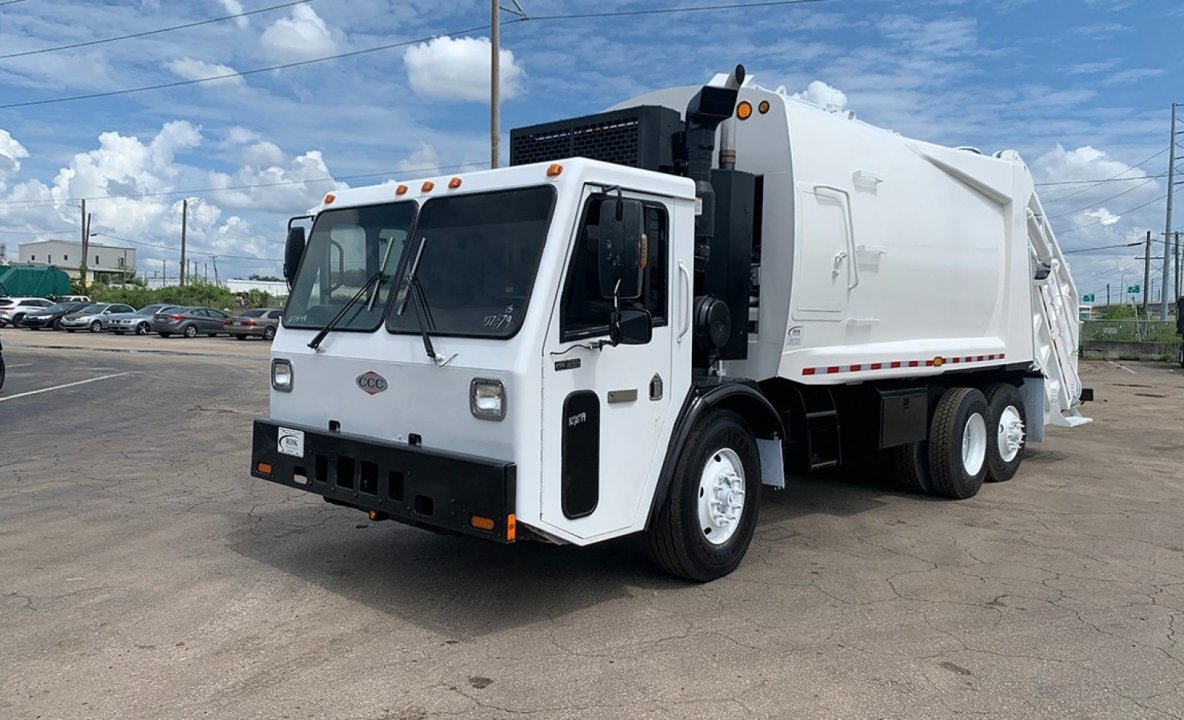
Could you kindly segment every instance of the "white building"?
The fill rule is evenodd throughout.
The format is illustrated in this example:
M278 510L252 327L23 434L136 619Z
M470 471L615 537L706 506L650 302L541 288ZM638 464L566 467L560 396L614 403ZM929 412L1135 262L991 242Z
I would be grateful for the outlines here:
M90 241L88 245L86 264L88 283L98 281L121 281L136 274L136 252L134 248L112 246ZM61 240L46 240L19 245L17 262L34 265L55 265L64 271L73 279L79 279L83 259L81 243Z

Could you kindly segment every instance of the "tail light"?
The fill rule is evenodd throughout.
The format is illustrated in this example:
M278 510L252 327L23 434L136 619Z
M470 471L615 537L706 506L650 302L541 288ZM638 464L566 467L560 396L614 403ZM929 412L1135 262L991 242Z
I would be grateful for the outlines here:
M243 322L241 323L246 326L254 326L256 325L255 321L249 319L241 321Z
M170 320L179 321L184 319L183 315L176 314L174 315L170 315L169 318Z

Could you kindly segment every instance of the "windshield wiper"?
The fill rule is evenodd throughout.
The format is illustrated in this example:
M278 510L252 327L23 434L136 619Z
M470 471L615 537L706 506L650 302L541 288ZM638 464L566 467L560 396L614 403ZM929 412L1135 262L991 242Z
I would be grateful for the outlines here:
M435 351L428 328L435 326L423 287L418 277L418 271L426 242L426 236L421 241L417 254L408 275L406 292L397 311L397 315L403 315L410 296L414 293L416 317L426 353L436 366L443 367L455 359L456 353L446 359Z
M367 303L366 310L371 311L381 286L381 279L394 243L388 240L386 252L377 272L367 279L359 290L317 334L307 346L312 349L318 350L321 343L327 335L340 321L348 311L371 287L377 284Z

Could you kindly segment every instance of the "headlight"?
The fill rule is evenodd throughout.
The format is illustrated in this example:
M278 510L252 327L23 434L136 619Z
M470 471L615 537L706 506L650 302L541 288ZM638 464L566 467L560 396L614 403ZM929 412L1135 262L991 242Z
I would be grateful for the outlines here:
M472 415L480 419L500 421L505 418L506 408L505 388L500 380L493 379L475 378L471 381L470 390L470 407Z
M271 368L271 382L272 386L275 390L288 392L292 389L293 381L293 371L290 361L282 359L277 359L272 361Z

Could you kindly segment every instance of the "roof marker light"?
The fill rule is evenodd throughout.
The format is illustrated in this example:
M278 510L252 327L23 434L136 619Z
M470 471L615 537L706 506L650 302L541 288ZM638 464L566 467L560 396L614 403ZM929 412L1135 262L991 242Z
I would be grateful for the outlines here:
M434 188L434 183L430 181L425 181L421 187L421 192L431 192Z
M407 193L408 189L407 185L403 184L399 184L395 191L396 196L401 196Z
M552 163L548 168L546 173L547 177L553 178L559 176L563 171L563 166L558 163Z
M330 205L336 200L336 196L332 193L329 193L324 196L323 203L325 205Z
M458 177L454 177L450 180L448 185L449 189L456 189L460 187L462 183L462 179Z

